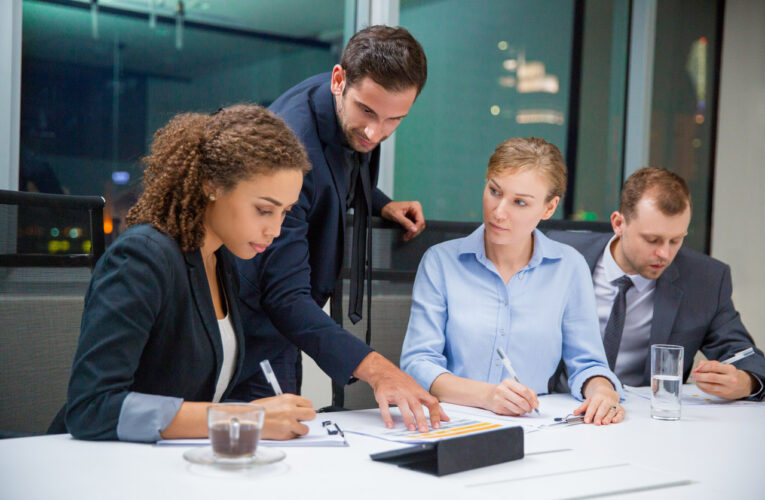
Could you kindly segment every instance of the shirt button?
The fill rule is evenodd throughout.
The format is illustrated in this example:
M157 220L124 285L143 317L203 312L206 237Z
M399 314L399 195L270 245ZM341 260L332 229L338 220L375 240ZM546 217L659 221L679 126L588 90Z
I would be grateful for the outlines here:
M508 305L508 301L506 299L504 302L505 307L506 306Z
M501 361L499 360L495 360L495 365L497 366L501 365Z
M504 335L504 329L499 329L499 333L502 335Z

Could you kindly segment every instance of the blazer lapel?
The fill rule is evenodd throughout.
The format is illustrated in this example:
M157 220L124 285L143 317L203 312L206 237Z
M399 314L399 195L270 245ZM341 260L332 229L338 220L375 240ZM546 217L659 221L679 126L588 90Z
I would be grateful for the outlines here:
M321 85L314 94L310 95L311 103L311 108L315 116L318 136L323 146L323 152L334 182L339 202L345 207L345 195L348 189L345 180L342 144L340 139L342 132L339 127L338 121L335 109L334 97L331 92L329 79L325 84ZM346 210L340 210L343 214Z
M209 287L200 251L196 251L184 253L193 298L194 302L214 351L216 363L216 373L219 373L222 365L223 353L222 344L218 327L217 319L213 305Z
M330 88L330 79L326 83L320 86L315 93L310 95L310 105L316 120L318 137L323 147L323 154L330 171L335 187L335 192L340 209L339 214L338 248L344 248L346 225L346 195L348 188L345 180L343 151L340 138L342 134L339 126L335 108L334 98ZM343 258L342 253L338 253L339 260L336 265L340 268Z
M679 309L684 292L675 282L679 276L679 271L673 262L657 280L654 298L654 308L651 328L649 345L659 344L663 344L668 341L674 321ZM650 353L647 357L644 375L644 380L650 380Z

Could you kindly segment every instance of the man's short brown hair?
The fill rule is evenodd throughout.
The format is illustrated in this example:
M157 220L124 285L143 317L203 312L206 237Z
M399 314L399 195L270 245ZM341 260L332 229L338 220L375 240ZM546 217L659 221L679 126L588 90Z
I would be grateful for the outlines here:
M341 64L346 76L346 89L366 77L370 78L385 89L392 92L401 92L414 87L419 95L427 80L427 61L423 48L405 28L373 25L359 31L351 37L342 55Z
M649 194L655 201L658 209L664 214L670 216L678 215L684 212L686 207L692 208L690 191L685 181L678 175L665 169L656 167L645 167L634 172L625 182L621 194L619 212L628 220L635 215L637 205L644 195Z

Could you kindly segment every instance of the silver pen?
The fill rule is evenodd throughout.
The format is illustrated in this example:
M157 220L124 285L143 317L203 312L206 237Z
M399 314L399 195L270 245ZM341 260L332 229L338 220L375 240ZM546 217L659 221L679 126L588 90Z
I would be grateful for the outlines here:
M260 362L260 366L267 380L270 384L276 396L283 394L278 381L268 359L266 359Z
M739 352L735 354L729 358L720 362L723 364L731 364L735 362L739 361L749 356L754 354L754 350L752 346L746 349Z
M509 359L502 348L498 347L496 350L503 364L505 369L508 373L516 382L521 383L516 374ZM534 407L534 412L539 415L540 414L538 409Z

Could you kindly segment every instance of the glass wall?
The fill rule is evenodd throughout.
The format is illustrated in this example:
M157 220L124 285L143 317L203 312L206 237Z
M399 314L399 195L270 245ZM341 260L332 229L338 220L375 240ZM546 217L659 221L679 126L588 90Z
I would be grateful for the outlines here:
M609 220L610 214L618 208L619 194L623 180L625 124L630 13L630 0L588 0L584 4L579 113L576 131L577 143L576 160L573 165L573 190L569 195L573 199L571 218L578 220Z
M515 136L538 136L556 144L565 155L568 118L574 0L552 0L544 2L476 0L468 2L457 0L401 0L400 24L410 30L423 46L428 58L428 83L396 133L395 198L420 200L427 218L469 221L481 220L481 199L487 163L495 147L505 139Z
M293 84L315 73L330 70L342 50L345 17L351 21L354 1L271 0L186 2L183 17L174 12L177 1L158 0L157 21L152 25L146 3L129 0L100 0L94 17L89 0L24 0L23 7L22 101L20 189L101 195L107 199L104 229L114 237L124 226L124 215L140 190L141 162L155 131L177 112L208 111L243 100L267 105ZM616 207L623 176L630 0L470 0L400 0L399 21L424 45L430 65L427 85L396 133L394 198L421 200L427 219L474 221L481 219L481 197L487 160L498 143L511 136L539 136L556 144L566 156L572 174L568 192L555 217L605 221ZM664 0L658 2L653 80L650 163L677 171L690 182L695 206L688 245L704 251L708 237L711 188L721 6L714 0Z
M287 88L314 74L328 70L337 62L343 34L344 1L336 0L320 3L301 1L236 3L216 2L187 2L182 25L169 7L160 10L153 27L146 11L126 8L137 2L104 1L95 17L86 1L23 1L22 101L20 189L46 192L97 195L106 197L105 229L110 240L123 229L124 216L139 194L142 169L140 158L146 155L153 133L176 113L190 111L208 112L235 102L256 102L267 106ZM301 12L301 23L288 22L295 12ZM156 2L170 7L176 2Z
M693 214L689 231L684 244L701 251L709 251L711 201L714 172L714 149L720 50L720 39L723 11L723 3L713 0L668 0L657 2L656 43L651 113L650 164L663 167L678 173L688 182L693 202Z

